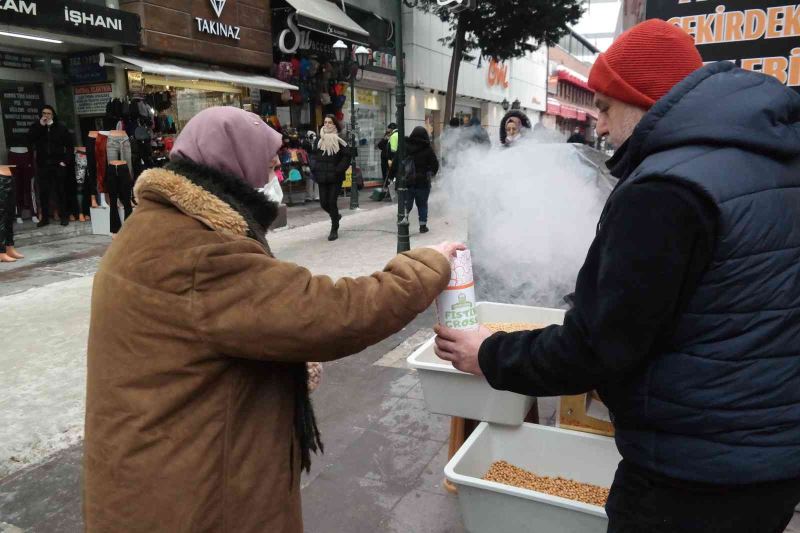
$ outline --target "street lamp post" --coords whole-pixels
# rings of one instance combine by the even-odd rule
[[[405,156],[405,132],[404,116],[405,100],[404,77],[404,64],[402,18],[402,0],[396,0],[397,8],[397,25],[395,29],[396,75],[397,80],[396,91],[396,117],[398,140],[397,151],[394,162],[397,187],[398,204],[397,243],[397,252],[401,253],[410,250],[409,223],[406,205],[406,179],[402,167],[402,163]]]
[[[363,46],[357,47],[355,51],[356,61],[354,62],[350,56],[350,47],[346,45],[343,41],[339,40],[333,46],[336,59],[343,67],[348,74],[350,85],[350,97],[351,111],[350,116],[351,120],[350,124],[351,164],[351,174],[350,209],[354,210],[359,208],[359,194],[356,176],[357,154],[357,133],[358,127],[355,106],[355,82],[359,71],[366,67],[369,61],[370,53],[368,49]]]

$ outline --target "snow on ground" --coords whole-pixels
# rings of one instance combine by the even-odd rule
[[[83,434],[85,394],[86,345],[88,336],[92,274],[63,281],[4,297],[0,301],[0,338],[4,339],[0,354],[0,478],[41,460],[53,453],[79,442]],[[332,277],[367,275],[381,269],[396,252],[396,206],[387,204],[385,208],[353,213],[345,210],[339,240],[332,243],[326,241],[330,223],[316,223],[269,235],[269,241],[274,254],[279,258],[306,266],[315,274],[326,274]],[[412,216],[412,246],[430,245],[445,240],[464,240],[466,232],[464,222],[444,219],[432,200],[430,223],[432,232],[424,236],[414,235],[418,230],[416,214]]]
[[[0,326],[4,342],[0,354],[0,477],[44,458],[54,451],[65,448],[79,441],[82,437],[85,397],[86,342],[89,325],[89,312],[92,277],[81,278],[55,283],[3,298],[0,307]]]

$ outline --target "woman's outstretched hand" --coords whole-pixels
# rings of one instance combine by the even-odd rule
[[[465,250],[466,246],[462,243],[446,241],[436,245],[426,247],[435,250],[443,255],[449,260],[455,256],[457,250]]]

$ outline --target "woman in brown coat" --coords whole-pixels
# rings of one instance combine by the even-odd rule
[[[214,108],[202,112],[188,123],[175,145],[168,168],[145,171],[136,183],[137,208],[105,255],[94,280],[89,344],[84,472],[84,515],[87,532],[163,532],[302,533],[299,485],[301,469],[310,465],[310,452],[321,446],[308,394],[306,362],[337,359],[359,351],[401,329],[428,306],[449,281],[449,256],[457,245],[416,250],[394,257],[383,271],[363,278],[334,281],[273,257],[263,236],[276,214],[276,206],[254,188],[265,184],[270,161],[280,145],[280,136],[252,114],[234,108]]]

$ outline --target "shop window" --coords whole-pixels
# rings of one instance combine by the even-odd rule
[[[382,181],[381,154],[375,147],[385,133],[387,125],[394,120],[389,111],[390,92],[355,87],[355,109],[358,128],[356,143],[358,150],[357,163],[365,180]],[[351,122],[349,92],[348,93],[348,100],[343,109],[345,125],[349,132]]]

